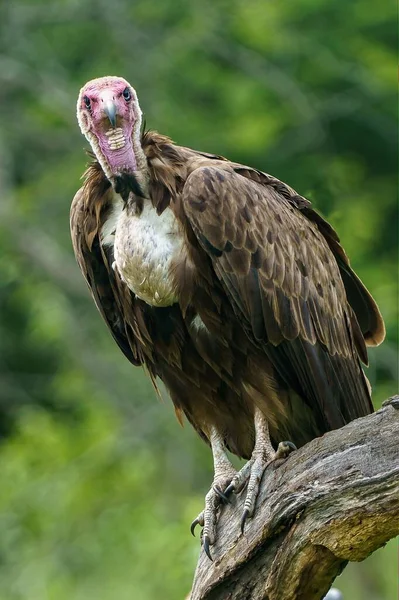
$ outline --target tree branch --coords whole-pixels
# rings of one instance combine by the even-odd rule
[[[269,468],[263,480],[254,518],[247,523],[244,535],[240,536],[240,522],[246,493],[221,510],[218,526],[218,540],[212,548],[214,563],[210,562],[202,550],[198,563],[190,600],[320,600],[326,594],[334,579],[350,561],[361,561],[399,533],[399,396],[394,396],[375,414],[354,421],[313,441],[294,453],[282,464]]]

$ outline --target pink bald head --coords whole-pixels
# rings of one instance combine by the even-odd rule
[[[136,171],[138,167],[137,162],[139,149],[139,141],[141,121],[141,112],[135,91],[126,80],[120,77],[108,76],[89,81],[80,91],[77,106],[77,117],[82,132],[90,143],[108,178],[124,172]]]

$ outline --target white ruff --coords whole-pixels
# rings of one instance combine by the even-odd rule
[[[159,216],[149,201],[145,201],[144,207],[141,215],[128,215],[126,210],[122,210],[123,204],[118,201],[115,205],[112,213],[102,229],[101,235],[103,244],[114,244],[115,265],[123,279],[131,290],[141,299],[151,305],[159,307],[175,304],[178,299],[172,276],[173,266],[181,253],[183,248],[183,236],[172,210],[168,208]]]

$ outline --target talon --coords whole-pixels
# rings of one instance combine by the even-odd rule
[[[209,536],[205,534],[203,537],[203,547],[205,552],[209,559],[213,562],[213,559],[210,550],[210,545],[211,545]]]
[[[230,504],[231,502],[231,501],[226,494],[226,490],[225,492],[222,492],[220,488],[216,486],[213,487],[213,488],[218,497],[226,504]]]
[[[244,534],[244,530],[246,521],[249,516],[250,516],[250,512],[248,509],[244,509],[243,514],[241,520],[240,526],[241,530],[241,534]]]
[[[235,489],[235,485],[232,483],[231,482],[225,490],[224,493],[225,497],[228,497]]]
[[[287,458],[290,453],[297,450],[297,447],[290,441],[284,441],[279,443],[274,459],[275,460],[281,458]]]
[[[195,530],[196,526],[200,524],[200,519],[197,517],[191,524],[190,529],[191,533],[195,538]]]
[[[231,495],[233,493],[237,495],[241,493],[247,486],[248,482],[247,475],[244,475],[241,482],[239,479],[237,482],[237,476],[235,477],[236,481],[232,481],[229,485],[224,491],[224,495],[227,497]],[[236,475],[240,475],[246,467],[242,467],[244,468]],[[248,473],[249,475],[250,471],[248,468]]]
[[[198,524],[199,524],[199,520],[197,518],[191,523],[190,530],[191,534],[195,537],[195,529]]]

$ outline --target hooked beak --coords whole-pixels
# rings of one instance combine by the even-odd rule
[[[112,100],[107,100],[104,104],[104,111],[108,118],[113,128],[117,127],[116,126],[116,120],[117,108],[115,104]]]

